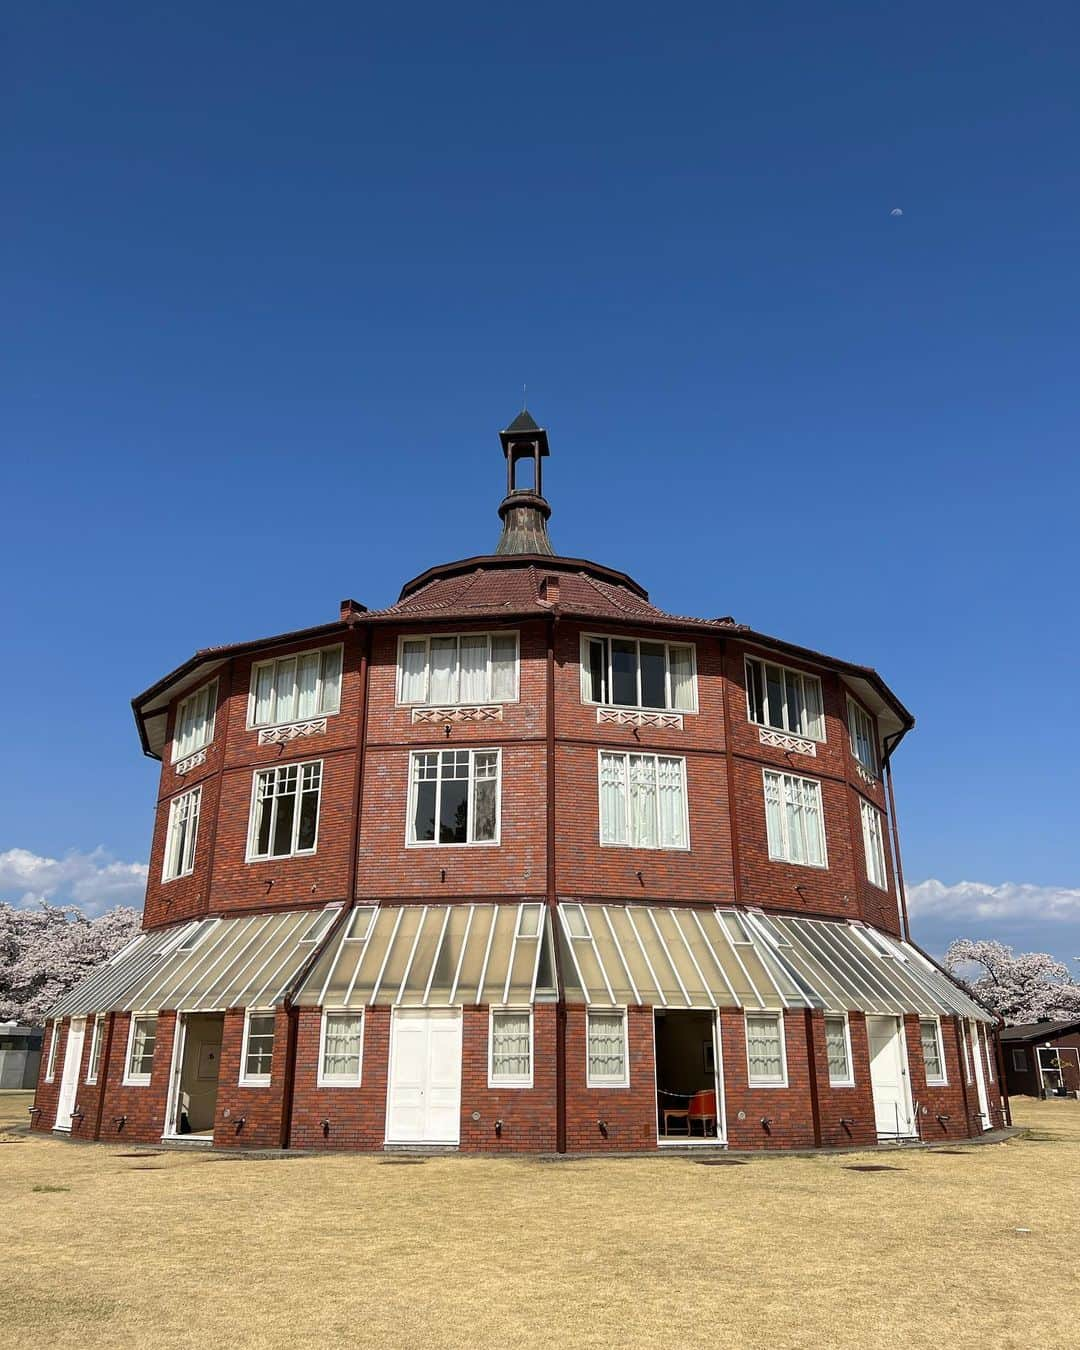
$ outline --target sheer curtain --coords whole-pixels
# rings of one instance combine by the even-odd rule
[[[322,652],[322,689],[319,712],[323,713],[338,712],[340,705],[340,692],[343,649],[339,647]]]
[[[601,843],[617,844],[627,842],[626,796],[626,759],[624,755],[601,753],[600,762]]]
[[[783,1080],[783,1069],[778,1015],[747,1015],[746,1022],[747,1048],[750,1080],[769,1081]]]
[[[517,636],[512,634],[494,634],[491,638],[492,685],[490,698],[494,701],[514,700],[518,697],[517,682]]]
[[[778,773],[766,772],[764,776],[764,786],[769,858],[776,860],[785,858],[784,830],[781,806],[781,777]]]
[[[656,759],[651,756],[629,756],[629,792],[630,842],[634,847],[657,847],[657,804]]]
[[[430,644],[430,658],[431,668],[429,702],[433,704],[458,702],[457,655],[458,640],[454,638],[432,638]]]
[[[523,1011],[494,1013],[493,1017],[493,1044],[492,1067],[493,1077],[516,1078],[527,1078],[531,1072],[530,1055],[530,1014]]]
[[[459,696],[461,703],[484,703],[488,697],[487,665],[488,661],[488,638],[486,634],[463,636],[460,640],[460,691]]]
[[[273,721],[278,722],[289,721],[293,719],[296,696],[296,673],[297,663],[294,657],[276,663],[274,678],[274,702]]]
[[[687,712],[695,710],[692,649],[687,646],[669,646],[669,656],[671,707],[676,710]]]
[[[659,800],[660,846],[669,848],[686,847],[685,817],[685,800],[683,776],[683,761],[675,758],[658,758]]]
[[[424,639],[403,641],[401,648],[400,700],[403,703],[423,703],[425,699],[427,656],[427,643]]]
[[[624,1015],[620,1012],[608,1013],[588,1013],[588,1075],[590,1079],[623,1079],[626,1072],[624,1022]]]
[[[847,1042],[844,1017],[827,1017],[825,1019],[825,1033],[830,1079],[837,1081],[846,1081],[850,1076],[847,1049]]]
[[[299,658],[297,666],[297,693],[296,716],[300,718],[309,718],[314,716],[318,709],[318,682],[320,666],[320,652],[305,654]]]

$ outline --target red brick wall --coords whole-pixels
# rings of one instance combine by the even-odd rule
[[[131,1015],[127,1013],[115,1013],[112,1040],[106,1074],[104,1058],[101,1069],[105,1078],[103,1108],[100,1138],[106,1142],[127,1141],[143,1143],[159,1142],[165,1127],[169,1075],[171,1066],[176,1016],[172,1011],[158,1014],[154,1060],[150,1084],[125,1086],[123,1080]],[[117,1123],[120,1116],[126,1117],[122,1129]]]
[[[629,1086],[625,1088],[605,1087],[590,1088],[587,1084],[586,1051],[586,1009],[574,1004],[567,1009],[566,1045],[567,1121],[567,1146],[569,1151],[622,1151],[652,1149],[657,1146],[657,1106],[654,1055],[653,1011],[649,1006],[628,1008]],[[606,1124],[606,1138],[599,1126],[600,1120]]]
[[[556,1011],[553,1004],[537,1004],[534,1010],[533,1086],[529,1088],[488,1088],[489,1036],[489,1009],[485,1005],[464,1008],[461,1113],[461,1149],[467,1151],[511,1152],[516,1151],[554,1151],[556,1144],[556,1098],[555,1065]],[[496,1135],[494,1123],[502,1120],[502,1135]],[[478,1122],[472,1119],[473,1111],[480,1113]]]
[[[788,1083],[786,1087],[753,1087],[749,1085],[744,1016],[740,1009],[721,1009],[721,1050],[724,1068],[727,1127],[729,1146],[736,1149],[760,1148],[773,1149],[794,1147],[813,1148],[814,1141],[808,1067],[808,1050],[804,1016],[801,1010],[784,1013],[784,1027]]]
[[[69,1026],[69,1020],[63,1020],[60,1025],[58,1050],[54,1061],[54,1076],[52,1081],[46,1080],[46,1071],[50,1056],[52,1038],[56,1033],[55,1024],[51,1023],[47,1026],[43,1041],[34,1104],[35,1110],[31,1112],[29,1117],[32,1128],[43,1132],[50,1132],[54,1125],[59,1094]]]
[[[214,1144],[218,1146],[274,1148],[282,1147],[284,1120],[284,1089],[287,1061],[288,1015],[284,1009],[278,1009],[275,1017],[274,1040],[270,1083],[264,1086],[241,1086],[239,1082],[243,1044],[245,1012],[235,1008],[226,1013],[224,1021],[214,1128]]]
[[[828,1147],[872,1146],[877,1143],[875,1116],[869,1064],[869,1053],[864,1014],[850,1012],[848,1022],[854,1082],[852,1086],[831,1086],[825,1032],[825,1014],[816,1010],[811,1017],[822,1146]]]
[[[367,1009],[364,1016],[361,1082],[359,1087],[319,1087],[317,1083],[321,1018],[320,1009],[303,1008],[299,1012],[294,1092],[291,1125],[291,1146],[301,1148],[353,1149],[377,1149],[382,1147],[385,1135],[390,1016],[390,1007],[376,1007]],[[321,1122],[325,1119],[330,1123],[325,1134]]]

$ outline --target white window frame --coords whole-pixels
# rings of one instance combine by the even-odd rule
[[[860,797],[860,811],[866,876],[870,884],[889,894],[889,877],[885,841],[884,817],[877,807]],[[875,875],[875,871],[880,868],[880,881]]]
[[[171,762],[175,764],[179,760],[184,759],[213,743],[216,723],[216,708],[218,697],[218,678],[215,676],[181,699],[177,706],[174,718],[171,754]],[[190,744],[182,745],[177,734],[182,722],[185,710],[194,700],[201,697],[206,691],[206,716],[204,721],[202,739],[197,738]]]
[[[744,657],[744,676],[747,718],[751,724],[773,731],[794,736],[823,744],[827,743],[827,720],[824,705],[824,692],[822,678],[795,667],[788,666],[764,656],[753,656],[747,653]],[[819,735],[811,730],[790,727],[788,723],[787,700],[783,699],[779,726],[768,720],[761,721],[754,716],[751,699],[752,682],[749,668],[751,661],[762,667],[762,692],[763,714],[767,719],[769,702],[768,693],[768,681],[763,667],[771,666],[785,674],[793,675],[803,681],[814,681],[818,687],[821,726]],[[801,704],[807,706],[804,695]]]
[[[361,1008],[324,1007],[320,1021],[320,1033],[317,1072],[317,1088],[357,1088],[361,1086],[362,1081],[366,1019],[365,1010]],[[359,1017],[360,1025],[358,1063],[355,1076],[337,1074],[329,1075],[324,1072],[327,1023],[331,1016],[347,1016],[354,1019]]]
[[[842,1020],[847,1066],[847,1073],[845,1077],[839,1078],[833,1076],[832,1067],[828,1063],[827,1024],[825,1028],[826,1034],[826,1056],[830,1087],[835,1088],[855,1087],[854,1063],[851,1043],[849,1014],[845,1012],[825,1012],[825,1019],[826,1025],[829,1020]]]
[[[581,700],[583,704],[590,706],[692,714],[698,714],[699,708],[696,644],[686,641],[672,641],[662,637],[653,638],[610,633],[583,632],[580,636],[579,659]],[[608,693],[613,693],[611,643],[624,642],[637,644],[637,702],[630,704],[620,704],[610,700],[595,700],[591,694],[591,682],[588,655],[590,641],[608,642],[606,680]],[[642,642],[664,647],[665,665],[665,707],[658,707],[642,703],[640,646]],[[690,650],[691,682],[691,707],[676,707],[673,702],[670,650],[673,646]]]
[[[534,1057],[534,1027],[533,1008],[528,1005],[501,1005],[489,1007],[488,1050],[488,1088],[528,1089],[533,1087]],[[496,1074],[494,1062],[495,1019],[502,1014],[528,1017],[529,1061],[529,1069],[527,1075]]]
[[[306,857],[314,855],[318,848],[323,789],[325,781],[325,765],[322,759],[262,767],[253,771],[251,795],[246,863],[274,862],[293,857]],[[276,854],[272,853],[262,854],[255,853],[258,813],[258,788],[260,777],[294,767],[297,771],[296,807],[293,821],[292,846],[289,853]],[[315,824],[315,838],[310,848],[299,849],[296,845],[299,835],[301,814],[300,799],[303,795],[303,771],[315,765],[319,766],[319,782]],[[272,815],[269,838],[272,846],[275,829],[275,821]]]
[[[51,1027],[49,1049],[46,1061],[45,1082],[54,1082],[57,1056],[62,1025],[62,1020],[54,1020]]]
[[[586,1006],[585,1063],[587,1088],[617,1089],[630,1087],[630,1066],[627,1010],[625,1006]],[[621,1015],[623,1038],[623,1073],[620,1077],[610,1076],[595,1077],[590,1070],[590,1022],[593,1015],[617,1015]]]
[[[687,768],[686,756],[665,754],[646,749],[630,750],[599,748],[597,754],[598,841],[601,848],[623,848],[670,852],[689,852],[691,848],[689,810]],[[622,841],[605,840],[603,822],[603,795],[602,768],[604,756],[618,757],[624,759],[624,815],[627,825],[628,837],[631,816],[629,773],[629,758],[651,758],[656,761],[663,759],[679,763],[682,782],[682,792],[684,845],[659,843],[660,824],[659,807],[659,772],[657,763],[656,778],[657,844],[632,843],[629,838]]]
[[[948,1086],[948,1074],[940,1016],[924,1015],[919,1017],[920,1035],[920,1045],[922,1049],[922,1033],[924,1027],[933,1026],[936,1040],[938,1057],[941,1068],[941,1075],[931,1077],[929,1070],[926,1066],[925,1049],[923,1049],[924,1070],[928,1086]]]
[[[974,1083],[974,1064],[972,1054],[969,1023],[967,1019],[962,1019],[960,1023],[964,1065],[964,1079],[967,1084]]]
[[[414,838],[416,802],[419,783],[414,772],[417,758],[423,755],[441,756],[445,748],[409,751],[407,809],[405,827],[405,843],[407,848],[485,848],[498,847],[501,840],[502,755],[501,748],[480,746],[476,747],[459,745],[452,748],[456,751],[469,753],[468,804],[468,829],[470,836],[475,826],[474,794],[476,781],[475,764],[477,754],[493,754],[496,758],[495,826],[493,839],[477,840],[470,838],[463,842],[442,842],[437,838],[430,840],[418,840]],[[436,778],[432,781],[436,782],[435,822],[437,835],[439,826],[442,789],[441,758]]]
[[[825,820],[824,799],[821,780],[790,772],[780,768],[762,767],[763,798],[762,805],[765,813],[767,854],[770,862],[778,862],[786,865],[807,867],[821,871],[828,870],[829,864],[827,830]],[[782,837],[781,843],[784,851],[780,857],[773,853],[773,841],[769,839],[767,793],[767,780],[770,775],[780,779],[789,778],[814,785],[818,798],[818,818],[820,826],[822,862],[799,861],[789,856],[791,851],[788,829],[786,805],[783,795],[783,784],[781,780],[781,797],[780,826]]]
[[[847,699],[849,742],[853,758],[873,777],[879,773],[878,754],[874,717],[848,692]],[[869,764],[859,752],[860,732],[860,721],[866,724],[861,729],[870,753]]]
[[[344,677],[344,644],[338,643],[310,648],[253,663],[251,668],[246,729],[251,730],[288,725],[295,722],[334,716],[340,714],[341,694]],[[277,717],[275,692],[273,714],[268,721],[256,721],[257,705],[257,689],[259,672],[268,667],[275,668],[280,662],[295,661],[298,667],[301,659],[318,653],[321,660],[316,686],[316,710],[311,714]],[[324,657],[334,650],[341,651],[341,669],[339,677],[337,707],[322,709],[324,675],[323,671]]]
[[[521,650],[520,631],[516,629],[493,629],[489,630],[439,633],[405,633],[398,636],[395,678],[395,706],[409,708],[478,706],[477,700],[456,699],[434,702],[430,699],[431,673],[431,639],[455,639],[458,643],[457,676],[460,696],[460,639],[486,637],[488,646],[487,661],[487,696],[479,704],[503,705],[520,702],[520,686]],[[496,697],[493,692],[492,638],[513,638],[515,643],[514,668],[514,691],[512,697]],[[425,642],[425,697],[419,700],[405,700],[402,695],[404,644]]]
[[[772,1089],[788,1087],[788,1066],[786,1054],[786,1034],[785,1021],[782,1011],[764,1010],[744,1010],[744,1036],[748,1086],[755,1089],[760,1088]],[[750,1062],[749,1021],[750,1017],[774,1019],[779,1026],[779,1039],[782,1074],[781,1078],[763,1078],[754,1076]]]
[[[274,1052],[277,1039],[276,1010],[272,1007],[264,1008],[249,1008],[245,1010],[238,1085],[249,1087],[263,1087],[271,1085]],[[247,1073],[247,1064],[249,1047],[251,1020],[252,1016],[269,1017],[273,1020],[273,1030],[271,1036],[271,1071],[266,1073]]]
[[[132,1014],[130,1018],[122,1081],[122,1086],[147,1086],[151,1083],[153,1068],[147,1073],[132,1073],[132,1059],[137,1027],[140,1022],[151,1020],[155,1023],[155,1045],[152,1064],[157,1055],[157,1030],[158,1016],[156,1012],[138,1012]]]
[[[102,1033],[104,1014],[94,1014],[85,1082],[88,1085],[94,1085],[98,1082],[100,1066],[98,1062],[102,1046]]]
[[[202,789],[201,784],[173,798],[170,803],[161,878],[162,885],[189,876],[194,872],[201,812],[201,799]],[[178,856],[178,845],[175,837],[178,823],[177,818],[182,803],[188,803],[188,818],[189,830],[184,849],[187,865],[184,857]],[[175,865],[179,868],[175,871],[169,870]]]

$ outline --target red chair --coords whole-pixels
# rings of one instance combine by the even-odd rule
[[[695,1121],[701,1122],[703,1138],[709,1134],[709,1126],[711,1122],[713,1136],[716,1132],[716,1120],[717,1116],[716,1093],[714,1089],[698,1091],[691,1097],[688,1112],[688,1125],[689,1133],[693,1134]]]

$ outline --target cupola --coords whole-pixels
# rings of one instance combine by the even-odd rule
[[[503,522],[502,532],[495,551],[497,555],[522,554],[555,555],[547,530],[551,509],[543,495],[542,478],[543,459],[550,455],[546,431],[538,426],[528,411],[524,409],[499,435],[507,465],[507,494],[499,507],[499,515]]]

